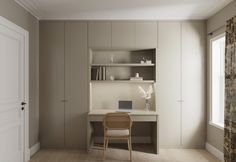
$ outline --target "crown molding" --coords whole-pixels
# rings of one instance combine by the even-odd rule
[[[32,1],[28,0],[14,0],[14,1],[30,13],[39,20],[42,18],[42,15],[38,8],[34,5]]]

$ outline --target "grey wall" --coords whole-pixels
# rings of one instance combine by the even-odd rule
[[[209,33],[213,32],[213,35],[216,35],[225,31],[225,27],[226,21],[235,15],[236,15],[236,2],[235,0],[229,4],[224,8],[213,16],[208,19],[207,22],[207,32]],[[207,142],[218,149],[223,152],[224,135],[224,131],[223,130],[210,125],[209,124],[209,117],[210,103],[208,102],[208,117],[207,134]],[[209,47],[209,41],[211,37],[209,35],[208,38],[208,42],[207,40],[208,46],[207,45],[208,49],[208,83],[208,101],[209,101],[209,96],[210,88],[209,90],[210,84],[209,77],[210,73],[209,68],[210,70]]]
[[[38,39],[39,24],[38,20],[29,13],[24,9],[12,0],[0,0],[0,16],[2,16],[14,23],[29,31],[29,81],[30,79],[29,86],[29,114],[30,112],[29,119],[29,143],[30,147],[34,145],[34,144],[38,142],[38,123],[39,117],[38,108],[39,110],[38,103],[38,91],[39,87],[38,81],[39,83],[38,73],[39,67],[38,69],[39,63],[38,59],[39,55],[39,42],[38,44],[39,37]]]

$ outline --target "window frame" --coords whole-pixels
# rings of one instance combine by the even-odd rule
[[[214,41],[221,38],[226,36],[225,32],[223,32],[211,37],[209,42],[209,46],[210,62],[210,105],[209,124],[219,129],[224,130],[224,125],[218,124],[212,121],[212,115],[213,117],[212,110],[213,110],[212,105],[213,96],[212,93],[212,71],[213,71],[212,67],[213,63],[212,56],[212,47],[213,41]]]

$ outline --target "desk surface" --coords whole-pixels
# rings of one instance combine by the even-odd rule
[[[137,110],[130,110],[132,111],[128,112],[131,116],[134,115],[146,115],[150,116],[151,115],[156,115],[157,117],[158,113],[154,111]],[[117,112],[121,112],[117,110],[108,110],[98,109],[96,110],[92,110],[87,114],[90,115],[105,115],[106,113]]]

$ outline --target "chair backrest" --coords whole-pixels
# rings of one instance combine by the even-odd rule
[[[107,113],[104,118],[103,121],[103,125],[105,129],[130,129],[132,125],[132,121],[130,115],[126,113],[120,112],[116,112],[118,113]]]

